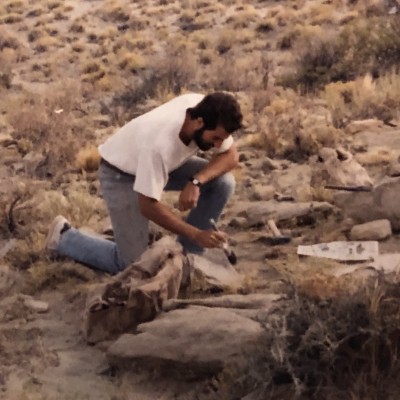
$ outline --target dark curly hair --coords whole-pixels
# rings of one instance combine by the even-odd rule
[[[240,107],[236,99],[231,94],[220,92],[215,92],[205,96],[203,100],[194,107],[187,110],[188,114],[190,115],[191,119],[202,118],[204,122],[204,129],[213,130],[217,128],[217,126],[222,126],[228,133],[232,133],[242,127],[242,122],[243,118]]]

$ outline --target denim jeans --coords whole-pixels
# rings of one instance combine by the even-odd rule
[[[139,258],[148,246],[149,221],[140,212],[137,193],[133,189],[135,177],[127,174],[123,174],[101,163],[99,170],[99,177],[102,195],[107,205],[113,229],[115,242],[89,235],[72,228],[63,233],[57,250],[61,254],[92,267],[112,274],[117,273]],[[209,221],[212,217],[217,222],[224,207],[234,190],[236,181],[231,173],[227,173],[204,184],[200,189],[200,196],[196,208],[192,209],[185,221],[202,230],[211,229]],[[192,157],[183,165],[170,173],[165,190],[178,191],[182,190],[187,183],[188,179],[204,168],[208,161],[198,157]],[[203,249],[185,237],[178,237],[185,250],[194,253],[201,253]]]

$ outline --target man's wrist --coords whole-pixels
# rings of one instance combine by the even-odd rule
[[[189,181],[194,185],[200,188],[202,186],[202,182],[197,178],[195,177],[191,177],[190,179],[189,177]]]

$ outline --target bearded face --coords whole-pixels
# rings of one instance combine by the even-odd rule
[[[193,139],[200,150],[205,151],[207,151],[214,147],[214,143],[210,143],[204,140],[203,136],[205,131],[205,127],[198,129],[194,132]]]

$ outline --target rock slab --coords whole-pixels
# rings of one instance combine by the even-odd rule
[[[350,232],[350,236],[351,240],[383,240],[391,236],[392,232],[390,221],[386,219],[381,219],[383,220],[378,220],[365,223],[353,226]]]
[[[394,232],[400,231],[400,210],[399,203],[400,183],[400,178],[387,178],[379,184],[370,192],[361,192],[343,193],[336,195],[334,201],[335,205],[343,210],[344,218],[352,218],[358,223],[363,223],[381,219],[388,219]]]
[[[245,352],[260,339],[264,330],[259,323],[231,309],[191,306],[185,309],[176,310],[162,314],[153,321],[139,325],[137,335],[131,334],[124,334],[108,348],[108,358],[111,364],[116,365],[134,361],[148,362],[166,366],[170,368],[180,368],[186,371],[195,371],[210,374],[216,373],[229,363],[239,361]]]

